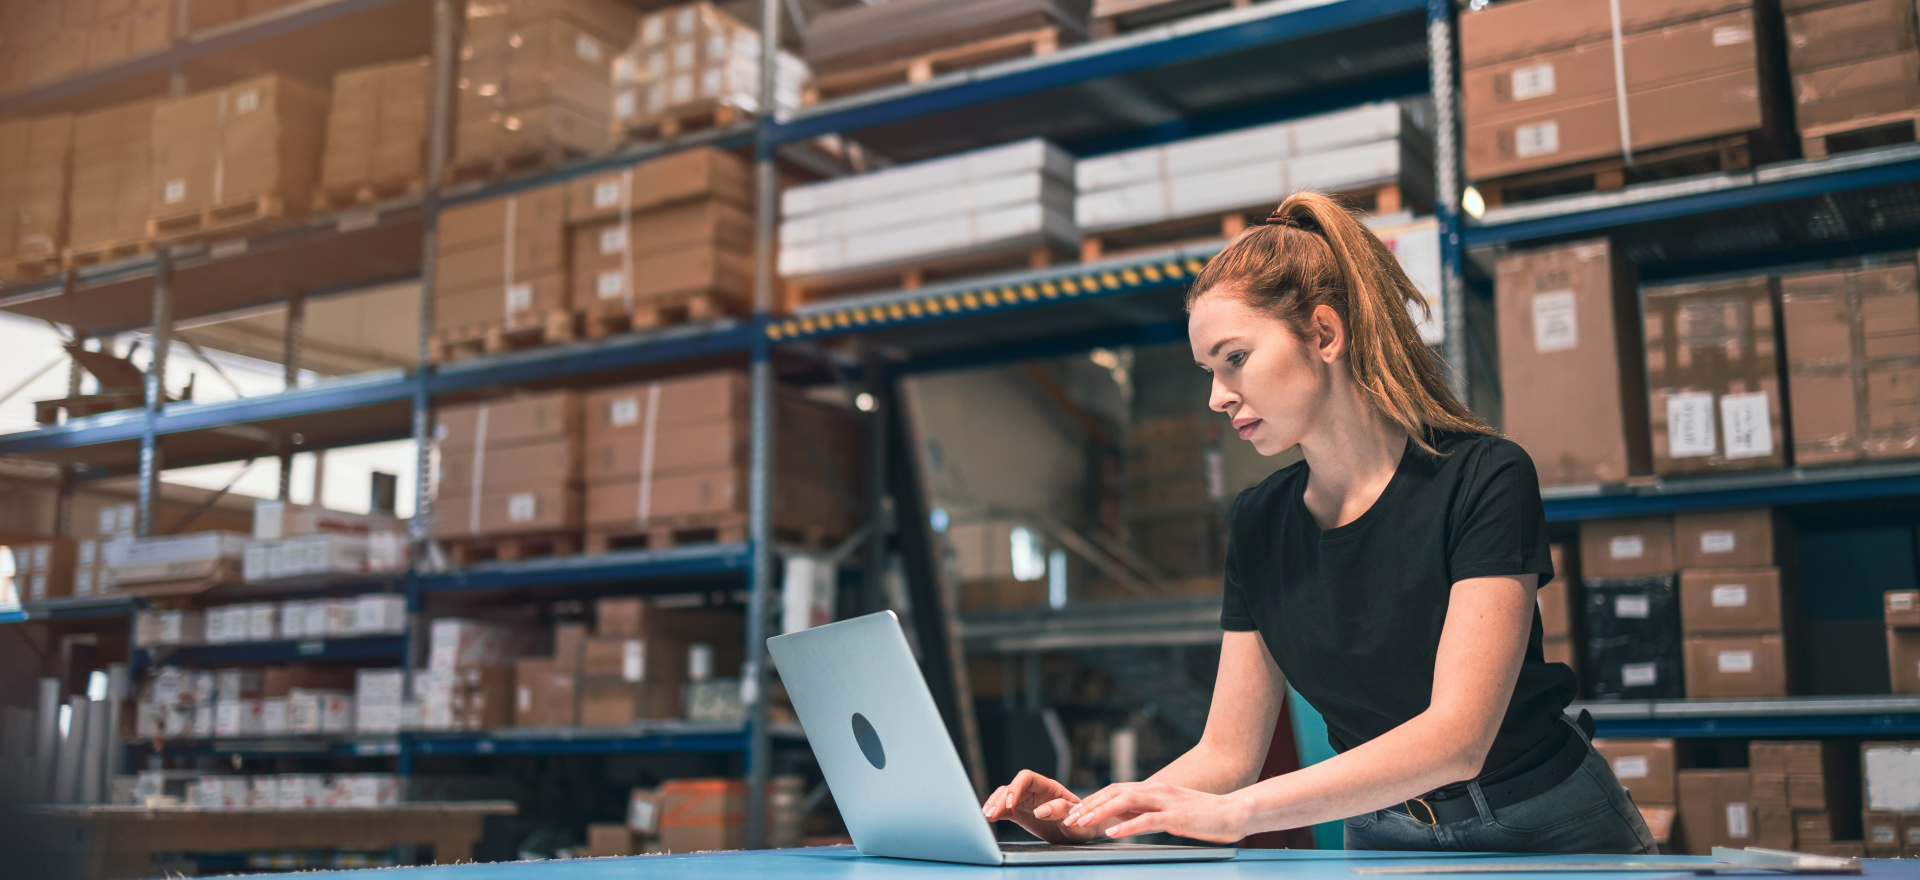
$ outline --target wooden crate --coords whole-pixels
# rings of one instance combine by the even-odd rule
[[[691,132],[728,127],[745,118],[746,114],[734,106],[711,100],[706,100],[673,108],[656,119],[627,126],[626,130],[628,139],[638,141],[668,140]]]
[[[1919,131],[1915,123],[1920,120],[1920,108],[1910,108],[1904,110],[1853,119],[1837,123],[1802,127],[1801,133],[1804,158],[1821,159],[1833,154],[1897,143],[1914,142]]]
[[[315,212],[328,212],[383,202],[408,196],[417,196],[424,192],[424,179],[405,179],[380,182],[365,182],[350,186],[316,187],[313,206]]]
[[[519,321],[491,322],[435,329],[431,352],[434,362],[441,363],[571,341],[578,338],[574,313],[563,309],[553,309]]]
[[[146,230],[147,239],[157,242],[177,242],[246,234],[290,225],[291,218],[283,199],[276,195],[264,195],[245,201],[204,207],[185,212],[149,217]]]
[[[735,511],[726,513],[652,518],[646,525],[634,522],[618,526],[588,527],[585,540],[585,554],[596,555],[623,549],[665,549],[688,545],[741,542],[747,540],[747,513]],[[775,522],[774,537],[780,543],[812,549],[827,549],[840,537],[822,525]]]
[[[1754,165],[1756,153],[1764,155],[1761,132],[1748,132],[1636,152],[1631,162],[1621,155],[1473,182],[1488,208],[1563,195],[1620,189],[1627,185],[1718,172],[1740,170]]]
[[[143,237],[66,248],[62,259],[64,268],[76,269],[144,254],[152,250],[153,242]]]
[[[460,538],[446,538],[438,539],[453,565],[463,566],[486,561],[511,561],[531,558],[569,556],[579,553],[580,535],[572,531],[556,531]]]
[[[542,149],[528,152],[494,156],[483,159],[476,159],[460,164],[448,164],[446,184],[453,185],[473,181],[495,181],[516,173],[538,169],[551,168],[588,155],[585,151],[559,145],[551,145]]]
[[[580,311],[584,338],[595,339],[626,332],[643,331],[682,324],[714,321],[728,315],[745,318],[750,311],[750,305],[731,297],[716,293],[696,293],[671,296],[647,298],[629,305],[616,300],[598,303]]]
[[[19,280],[38,279],[58,274],[64,268],[61,254],[53,253],[33,256],[18,256],[0,260],[0,279]]]
[[[1062,43],[1061,30],[1055,27],[1042,27],[969,42],[904,58],[828,73],[816,74],[811,84],[803,93],[803,103],[809,105],[833,98],[901,84],[919,84],[945,72],[974,68],[1011,59],[1048,55],[1058,50]]]
[[[934,282],[1014,271],[1043,269],[1071,259],[1067,248],[1051,241],[1030,241],[973,250],[949,255],[938,255],[890,266],[824,275],[785,279],[782,292],[783,310],[790,312],[810,302],[838,297],[901,290],[914,290]]]
[[[1250,5],[1251,0],[1095,0],[1090,13],[1090,32],[1093,39],[1107,39],[1122,33],[1160,25],[1173,20],[1229,8],[1239,9]]]
[[[1091,233],[1083,237],[1080,257],[1083,262],[1092,262],[1107,258],[1234,238],[1249,225],[1261,223],[1277,206],[1273,203],[1264,203],[1237,209]],[[1377,215],[1394,214],[1408,207],[1407,192],[1399,181],[1387,181],[1331,194],[1353,208]]]

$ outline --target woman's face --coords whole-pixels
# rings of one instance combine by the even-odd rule
[[[1251,442],[1261,455],[1275,455],[1295,445],[1310,431],[1331,389],[1332,369],[1344,347],[1344,329],[1336,313],[1321,305],[1310,319],[1309,338],[1304,340],[1279,318],[1247,304],[1236,292],[1214,289],[1197,299],[1189,316],[1189,337],[1196,363],[1212,375],[1209,408],[1228,414],[1240,438]]]

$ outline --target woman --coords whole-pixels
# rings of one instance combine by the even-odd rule
[[[1262,224],[1237,237],[1195,280],[1186,301],[1194,359],[1212,375],[1211,408],[1227,414],[1239,435],[1266,456],[1299,445],[1305,458],[1240,495],[1234,503],[1226,562],[1221,659],[1208,722],[1200,743],[1145,782],[1110,785],[1082,801],[1059,783],[1026,770],[990,796],[983,812],[1058,844],[1160,831],[1213,842],[1344,818],[1347,848],[1443,851],[1652,853],[1655,845],[1635,806],[1581,730],[1563,715],[1577,685],[1570,668],[1543,662],[1534,590],[1553,576],[1534,466],[1520,447],[1499,437],[1450,394],[1439,359],[1421,341],[1407,305],[1425,304],[1383,243],[1326,195],[1305,193],[1290,197]],[[1289,683],[1325,717],[1336,758],[1255,784]]]

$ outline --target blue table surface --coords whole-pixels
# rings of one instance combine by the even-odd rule
[[[1696,856],[1549,855],[1426,853],[1311,850],[1246,850],[1232,862],[996,868],[860,856],[852,847],[843,847],[435,866],[383,870],[377,873],[361,871],[302,873],[300,878],[341,877],[356,880],[465,880],[605,880],[641,877],[665,880],[765,880],[776,877],[800,880],[976,877],[985,872],[1016,872],[1021,880],[1078,880],[1082,878],[1120,876],[1144,878],[1203,876],[1207,878],[1284,878],[1299,880],[1403,880],[1395,876],[1354,875],[1348,869],[1360,863],[1444,861],[1455,864],[1500,863],[1529,860],[1544,863],[1623,863],[1643,861],[1712,863],[1711,858]],[[1864,876],[1873,880],[1920,880],[1920,860],[1863,860]],[[1554,872],[1404,876],[1404,880],[1467,880],[1537,880]],[[1580,880],[1643,880],[1673,876],[1673,872],[1620,871],[1573,874]],[[1780,877],[1785,875],[1756,871],[1733,875],[1743,877]]]

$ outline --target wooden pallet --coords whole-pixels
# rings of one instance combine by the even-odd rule
[[[617,527],[591,527],[586,531],[584,552],[592,556],[627,549],[666,549],[685,545],[741,542],[747,539],[747,518],[744,512],[735,511],[718,514],[690,515],[655,518],[643,527],[637,522]],[[775,524],[774,533],[776,542],[812,549],[826,549],[832,546],[834,536],[821,525]]]
[[[188,212],[150,217],[147,222],[147,239],[158,242],[171,242],[241,234],[288,224],[290,218],[283,200],[278,195],[264,195],[255,199],[196,209]]]
[[[313,207],[316,214],[352,208],[420,194],[424,191],[424,180],[417,179],[374,183],[365,183],[349,186],[325,187],[317,188],[314,194]]]
[[[613,299],[580,311],[584,338],[595,339],[626,332],[641,331],[682,324],[712,321],[729,314],[743,318],[748,310],[744,305],[731,298],[715,293],[698,293],[645,299],[628,306]]]
[[[1755,154],[1765,152],[1759,147],[1763,137],[1756,131],[1636,152],[1631,164],[1621,155],[1474,182],[1487,208],[1563,195],[1587,192],[1616,190],[1631,184],[1748,168],[1755,162]]]
[[[447,170],[447,184],[452,185],[470,181],[489,181],[501,179],[513,173],[541,168],[551,168],[573,159],[584,157],[587,153],[573,148],[555,145],[537,151],[479,159],[450,165]]]
[[[744,112],[733,106],[712,101],[703,102],[673,109],[661,118],[627,127],[627,138],[638,141],[668,140],[689,132],[727,127],[744,118]]]
[[[1090,16],[1090,34],[1095,39],[1108,39],[1123,33],[1159,25],[1178,18],[1183,18],[1227,8],[1242,8],[1250,5],[1251,0],[1094,0]]]
[[[13,279],[36,279],[58,274],[63,267],[61,255],[57,253],[34,256],[18,256],[0,260],[0,278]]]
[[[1131,227],[1100,231],[1083,237],[1080,257],[1083,262],[1092,262],[1107,258],[1234,238],[1248,226],[1263,222],[1276,206],[1273,202],[1255,206]],[[1390,181],[1330,194],[1352,208],[1376,215],[1394,214],[1407,207],[1406,194],[1399,182]]]
[[[149,253],[154,245],[151,241],[143,238],[92,244],[79,247],[68,247],[63,254],[63,268],[75,269]]]
[[[493,322],[434,330],[432,352],[434,363],[444,363],[474,357],[572,341],[577,338],[574,314],[568,310],[554,309],[517,322]]]
[[[576,555],[579,551],[580,539],[576,532],[546,532],[510,535],[497,535],[475,538],[441,539],[441,544],[453,565],[464,566],[486,561],[510,561],[532,558]]]
[[[935,282],[1011,271],[1044,269],[1071,258],[1068,250],[1051,243],[1029,243],[1006,247],[986,249],[888,267],[786,280],[782,288],[783,308],[789,312],[809,302],[836,297],[900,290],[914,290]]]
[[[1061,31],[1054,27],[1044,27],[974,41],[905,58],[877,63],[837,72],[817,74],[803,93],[803,104],[810,105],[832,98],[900,84],[919,84],[945,72],[979,67],[1006,60],[1052,54],[1062,45]]]
[[[1843,122],[1824,125],[1803,127],[1801,131],[1803,154],[1807,159],[1821,159],[1833,154],[1899,143],[1913,142],[1920,133],[1920,108],[1911,108],[1900,111],[1857,118]]]

